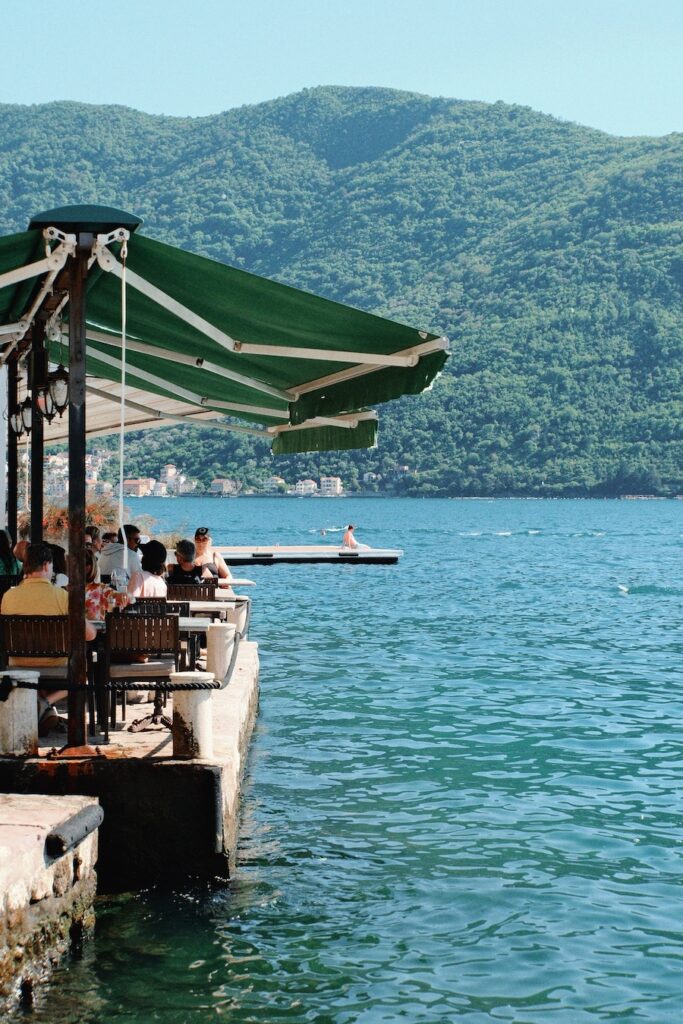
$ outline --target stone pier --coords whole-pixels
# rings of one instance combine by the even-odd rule
[[[40,746],[38,757],[0,758],[0,793],[50,794],[95,797],[105,813],[99,836],[98,892],[109,893],[134,890],[150,884],[228,879],[234,867],[236,849],[241,778],[258,705],[259,668],[257,643],[242,640],[232,678],[226,688],[212,692],[213,757],[186,759],[174,757],[171,733],[163,728],[132,734],[125,727],[112,733],[111,742],[79,757],[62,756],[59,751]],[[125,726],[148,713],[150,705],[129,705]]]
[[[96,891],[97,829],[103,815],[95,799],[79,796],[1,795],[0,800],[0,1011],[19,1001],[30,1003],[34,986],[47,977],[53,964],[68,947],[73,936],[93,922],[92,906]]]

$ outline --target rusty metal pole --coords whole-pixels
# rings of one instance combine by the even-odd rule
[[[18,496],[18,442],[13,430],[8,425],[7,444],[7,512],[6,521],[8,531],[14,543],[18,540],[17,531]],[[17,362],[15,358],[10,358],[7,365],[7,385],[8,389],[7,400],[7,407],[8,417],[13,414],[17,406],[18,387],[17,382]]]
[[[41,542],[43,538],[44,481],[44,422],[37,402],[39,385],[44,384],[47,372],[47,354],[44,347],[45,327],[43,320],[36,320],[33,330],[30,370],[31,402],[32,407],[31,432],[30,536],[32,544]]]
[[[86,325],[85,315],[87,264],[93,245],[93,234],[81,232],[78,236],[77,252],[70,262],[69,294],[69,617],[71,644],[71,655],[69,661],[69,677],[72,684],[81,684],[68,692],[68,747],[84,747],[86,740],[85,712],[86,700],[87,665],[85,633],[85,546],[84,541],[86,486],[85,461],[86,449],[85,390]]]

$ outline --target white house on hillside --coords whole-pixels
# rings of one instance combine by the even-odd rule
[[[317,493],[318,487],[316,481],[309,479],[296,481],[295,493],[299,496],[309,496]]]
[[[343,493],[343,485],[340,477],[336,476],[322,476],[320,482],[320,490],[321,496],[341,496]]]

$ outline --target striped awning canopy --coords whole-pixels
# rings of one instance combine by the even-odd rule
[[[46,320],[47,346],[53,363],[67,362],[68,296],[59,292],[60,276],[76,244],[75,229],[92,232],[86,308],[88,396],[85,409],[88,434],[118,430],[121,380],[125,361],[126,425],[131,429],[179,421],[209,424],[220,429],[244,429],[272,438],[274,453],[372,446],[378,421],[369,407],[404,395],[419,393],[432,382],[447,358],[447,340],[432,333],[401,324],[277,283],[137,234],[138,219],[116,209],[77,206],[53,210],[34,218],[26,232],[0,238],[0,362],[26,348],[37,315]],[[46,432],[46,440],[61,437],[58,419]],[[122,313],[125,296],[125,336]]]

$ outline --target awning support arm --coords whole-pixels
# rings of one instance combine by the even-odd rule
[[[253,344],[234,339],[134,272],[128,270],[128,283],[174,315],[232,352],[260,356],[266,355],[274,357],[304,359],[373,365],[384,367],[394,366],[415,367],[420,359],[411,349],[403,353],[385,354],[283,346]],[[98,236],[97,258],[102,269],[120,276],[122,271],[122,265],[106,247],[106,236]]]
[[[33,274],[26,275],[24,279],[49,271],[38,294],[29,310],[18,324],[12,325],[18,328],[11,341],[0,357],[0,366],[4,365],[16,346],[20,342],[31,325],[36,314],[47,295],[52,289],[55,279],[66,263],[68,257],[75,254],[76,248],[76,236],[72,234],[67,235],[54,228],[46,228],[43,233],[47,243],[54,239],[58,239],[58,245],[45,259],[31,266],[35,267],[41,265],[42,269]],[[1,282],[6,275],[1,275],[0,280],[0,287],[4,286]]]
[[[297,386],[296,390],[299,397],[306,394],[335,384],[354,379],[381,370],[382,366],[354,366],[342,371],[319,378]],[[447,337],[443,336],[417,346],[412,350],[417,354],[418,359],[425,355],[442,350],[448,350],[449,344]]]
[[[361,421],[377,421],[378,417],[376,411],[370,410],[345,416],[335,417],[314,417],[300,424],[269,427],[268,432],[272,435],[305,429],[329,426],[350,429],[355,429]]]
[[[174,414],[151,408],[140,403],[126,399],[126,407],[148,415],[152,418],[164,421],[168,420],[199,427],[204,426],[222,430],[248,434],[261,437],[270,437],[268,431],[239,425],[228,424],[220,420],[194,420],[191,415],[184,415]],[[95,396],[118,404],[121,397],[90,385],[86,385],[86,390]],[[144,424],[129,423],[127,427],[129,431],[143,428]]]
[[[220,330],[163,291],[152,284],[136,273],[128,269],[127,274],[127,283],[158,304],[223,347],[231,351],[235,350],[236,343],[231,337]],[[122,265],[106,247],[108,236],[99,235],[96,248],[98,263],[104,271],[111,272],[120,278],[122,271]]]
[[[127,337],[126,344],[128,349],[139,353],[168,361],[197,367],[255,390],[288,403],[296,398],[294,393],[289,391],[280,389],[223,367],[210,361],[179,353],[166,349],[131,340]],[[100,331],[88,329],[88,338],[93,341],[111,346],[115,348],[120,347],[120,339]]]
[[[281,410],[215,400],[209,397],[199,395],[175,384],[171,385],[154,375],[137,367],[129,367],[128,372],[129,376],[138,378],[154,386],[172,391],[176,396],[183,398],[190,403],[203,408],[213,408],[271,418],[280,419],[288,419],[288,412]],[[120,371],[121,367],[121,361],[114,357],[89,347],[87,351],[90,356]]]

